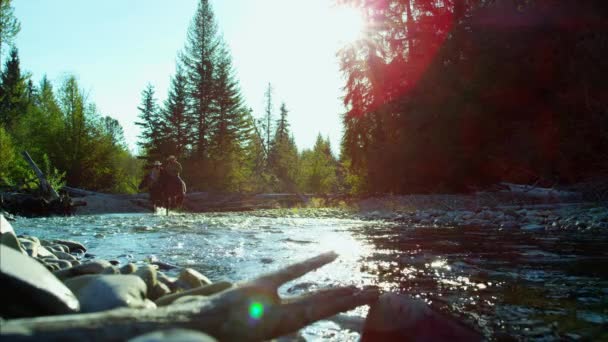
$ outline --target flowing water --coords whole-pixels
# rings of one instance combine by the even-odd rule
[[[150,214],[127,214],[27,219],[20,219],[14,223],[17,233],[34,235],[43,238],[66,238],[83,242],[97,258],[127,262],[141,262],[146,259],[155,258],[168,263],[195,268],[213,280],[245,280],[332,249],[340,255],[337,261],[281,287],[282,296],[296,295],[319,288],[337,285],[376,285],[385,290],[408,294],[422,299],[431,305],[471,324],[491,339],[507,338],[545,340],[608,340],[608,234],[503,231],[483,228],[434,228],[414,227],[390,222],[361,220],[345,215],[303,215],[297,211],[266,211],[249,213],[185,214],[158,215]],[[359,308],[335,319],[319,322],[301,331],[300,336],[307,340],[357,340],[366,308]]]

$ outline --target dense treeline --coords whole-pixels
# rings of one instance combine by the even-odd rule
[[[608,71],[608,7],[606,1],[494,0],[345,0],[340,1],[362,9],[371,23],[367,38],[340,51],[342,68],[347,78],[345,103],[349,112],[344,116],[345,132],[342,144],[342,156],[346,180],[355,190],[377,192],[418,192],[463,191],[501,181],[547,184],[577,182],[588,177],[608,174],[608,87],[604,77]]]
[[[34,84],[30,75],[21,71],[18,51],[13,45],[2,69],[0,79],[0,187],[36,187],[35,177],[32,171],[20,155],[21,151],[27,150],[47,175],[54,186],[58,187],[63,184],[95,190],[114,192],[135,192],[141,167],[125,146],[122,127],[115,119],[100,114],[93,103],[88,101],[74,76],[67,76],[56,89],[47,78],[43,77],[38,85]],[[20,27],[18,21],[14,18],[10,1],[1,1],[0,10],[0,46],[11,44]]]
[[[163,161],[168,155],[175,155],[184,167],[183,178],[188,184],[190,190],[256,192],[327,192],[337,190],[336,176],[337,160],[330,152],[329,143],[320,136],[314,149],[299,153],[290,130],[287,105],[283,103],[276,118],[272,86],[269,84],[265,94],[265,110],[258,121],[243,101],[233,68],[230,53],[219,32],[214,14],[209,1],[200,0],[190,27],[184,49],[179,55],[175,73],[166,100],[160,106],[153,86],[149,85],[143,90],[138,124],[141,128],[140,145],[149,164],[157,160]]]

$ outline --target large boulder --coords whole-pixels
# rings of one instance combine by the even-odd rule
[[[483,341],[483,336],[474,330],[453,319],[435,311],[422,301],[414,299],[408,296],[391,293],[386,293],[379,298],[378,302],[372,305],[365,322],[361,341],[461,341]]]
[[[3,214],[0,214],[0,235],[2,235],[8,233],[15,235],[15,233],[11,225],[10,224],[5,218]]]
[[[0,284],[2,284],[3,299],[0,308],[0,316],[7,318],[27,317],[73,313],[79,311],[80,305],[74,294],[49,271],[41,264],[35,260],[11,248],[0,245]]]
[[[146,297],[147,290],[146,285],[142,279],[133,275],[84,275],[64,280],[66,286],[74,292],[80,302],[82,312],[95,312],[108,310],[121,307],[140,308],[148,308],[150,304]]]
[[[10,224],[5,218],[4,215],[0,214],[0,244],[14,249],[22,253],[25,253],[25,251],[21,245],[19,239],[17,238],[12,226]]]

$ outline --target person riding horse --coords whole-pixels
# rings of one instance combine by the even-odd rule
[[[169,205],[173,206],[177,206],[181,205],[183,200],[186,189],[185,182],[181,179],[180,174],[182,171],[182,166],[177,160],[175,156],[172,155],[168,157],[162,174],[161,172],[161,178],[163,178],[164,191],[170,201]]]
[[[160,187],[157,186],[161,176],[162,168],[162,163],[157,160],[151,165],[153,165],[150,171],[146,175],[138,187],[139,190],[146,188],[148,189],[152,203],[157,198],[159,198],[159,193]]]
[[[174,156],[170,156],[164,168],[161,167],[162,165],[160,161],[155,161],[151,170],[140,184],[139,189],[147,188],[150,196],[150,200],[154,206],[164,206],[173,208],[181,205],[186,191],[185,184],[179,175],[182,169],[181,165]]]

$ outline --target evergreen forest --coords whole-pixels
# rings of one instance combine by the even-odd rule
[[[144,173],[154,163],[174,154],[183,166],[183,177],[190,191],[336,193],[340,194],[469,192],[503,181],[551,186],[607,177],[608,169],[608,86],[604,78],[608,71],[608,4],[604,1],[494,0],[337,0],[338,5],[359,8],[369,23],[365,37],[343,47],[337,54],[344,78],[343,114],[344,134],[339,144],[340,156],[333,155],[330,140],[319,134],[313,148],[301,150],[296,145],[289,121],[289,104],[275,99],[273,85],[267,82],[264,113],[255,113],[243,99],[228,45],[224,40],[209,0],[200,0],[193,16],[183,48],[177,52],[176,66],[167,94],[158,94],[152,83],[142,88],[137,123],[140,129],[137,153],[128,150],[119,121],[99,111],[73,75],[53,85],[46,76],[36,82],[20,63],[18,47],[13,42],[21,27],[14,15],[11,1],[0,1],[0,53],[6,50],[0,64],[0,186],[35,188],[35,177],[19,153],[27,150],[57,188],[63,185],[113,193],[134,193]]]

